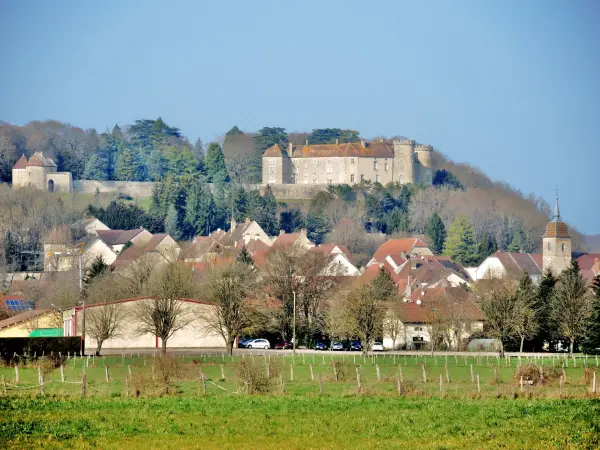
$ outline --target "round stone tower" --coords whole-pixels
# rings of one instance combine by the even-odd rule
[[[417,160],[420,164],[418,178],[418,182],[426,184],[432,184],[433,177],[432,154],[433,150],[432,146],[428,145],[416,145],[414,148]]]
[[[567,224],[561,220],[558,201],[558,193],[557,195],[553,220],[547,224],[545,233],[543,237],[543,270],[550,269],[557,276],[564,270],[570,266],[572,258],[571,236],[569,234]]]
[[[394,156],[393,175],[393,181],[403,184],[408,183],[413,183],[417,182],[414,171],[415,151],[415,140],[394,140],[393,143]]]
[[[23,154],[21,157],[12,168],[12,184],[13,188],[17,188],[27,186],[28,178],[28,173],[27,166],[28,162],[26,157]]]

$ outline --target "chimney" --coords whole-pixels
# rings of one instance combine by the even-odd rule
[[[360,142],[362,147],[365,148],[366,148],[366,144],[365,140],[361,139],[361,140]]]
[[[418,259],[416,258],[410,258],[410,265],[411,269],[416,269],[418,266]]]
[[[237,223],[235,219],[233,217],[231,220],[231,226],[230,231],[232,234],[235,229],[237,225]]]
[[[339,145],[339,139],[336,138],[336,145]]]
[[[402,258],[406,260],[407,259],[407,255],[405,251],[402,251],[401,256]]]
[[[409,276],[407,282],[407,284],[405,292],[405,296],[406,296],[408,300],[412,294],[411,276]]]

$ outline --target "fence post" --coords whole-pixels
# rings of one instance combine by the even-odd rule
[[[2,375],[3,392],[4,396],[5,395],[7,394],[7,390],[6,385],[5,377],[6,376]]]
[[[563,366],[562,371],[562,375],[564,380],[562,381],[566,382],[567,381],[567,377],[566,372]]]
[[[378,364],[376,364],[377,381],[380,382],[381,380],[380,373],[380,369]]]
[[[319,384],[320,394],[323,394],[323,382],[322,377],[323,376],[319,375]]]
[[[357,364],[356,369],[356,376],[357,388],[357,392],[360,393],[361,391],[361,384],[359,367]]]
[[[128,372],[130,378],[132,375],[132,373],[130,365],[128,365]]]
[[[82,376],[82,382],[81,395],[84,396],[86,395],[86,374],[84,369]]]
[[[293,361],[291,365],[290,363],[290,381],[293,382],[294,380],[294,372]]]
[[[471,363],[470,367],[470,371],[471,381],[473,383],[475,382],[473,369],[473,365]]]
[[[44,379],[43,375],[44,374],[40,375],[40,391],[41,395],[45,395]]]
[[[397,378],[397,390],[399,395],[402,395],[402,383],[401,378],[399,375]]]
[[[481,393],[480,388],[480,378],[478,373],[476,377],[477,381],[477,386],[478,394],[480,394]]]
[[[596,395],[596,371],[593,372],[592,385],[592,394]]]
[[[422,369],[422,378],[424,383],[427,383],[427,378],[426,374],[425,365],[423,364],[421,365]]]
[[[522,394],[524,387],[523,376],[521,376],[520,379],[520,391]]]
[[[403,373],[402,366],[400,365],[398,366],[399,372],[399,378],[402,383],[403,381]]]
[[[542,383],[544,382],[544,378],[543,367],[541,364],[539,367],[540,383]]]
[[[16,382],[18,385],[19,381],[19,371],[18,366],[19,365],[15,364],[15,376]]]
[[[38,363],[38,384],[41,384],[42,375],[41,374],[41,369]]]
[[[494,366],[494,379],[497,384],[498,382],[498,373],[497,366]]]
[[[336,363],[332,363],[332,364],[334,375],[335,380],[338,381],[338,375],[337,368],[335,364]]]
[[[201,378],[203,386],[203,395],[206,396],[207,392],[206,380],[205,376],[203,372],[201,372]]]
[[[311,381],[314,381],[314,375],[313,368],[312,364],[309,364],[310,373],[311,377]]]
[[[269,365],[265,360],[266,368],[266,374],[268,379],[270,379],[270,369]]]
[[[222,380],[225,380],[224,368],[223,364],[220,365],[221,371],[221,376]]]
[[[563,375],[561,375],[559,379],[559,394],[562,398],[562,390],[564,381],[563,379]]]
[[[105,365],[105,379],[108,384],[109,381],[109,372],[108,367],[109,366]]]
[[[282,394],[286,394],[286,388],[284,378],[282,374],[280,378],[281,384]]]
[[[445,368],[446,379],[447,383],[450,383],[450,378],[449,373],[448,366],[446,363]]]
[[[439,380],[439,385],[440,393],[444,392],[443,391],[443,378],[442,373],[440,373]]]
[[[129,383],[128,385],[129,378],[127,374],[125,376],[125,384],[126,396],[129,396]]]
[[[64,367],[61,363],[60,368],[61,382],[65,383],[63,382],[65,381],[64,374]]]

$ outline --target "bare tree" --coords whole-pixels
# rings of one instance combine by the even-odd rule
[[[201,313],[201,317],[206,324],[206,332],[216,333],[222,336],[225,342],[228,353],[232,355],[235,338],[245,330],[253,325],[256,314],[251,304],[251,300],[257,280],[257,275],[252,267],[237,261],[226,265],[210,267],[204,276],[202,286],[202,297],[215,305]]]
[[[106,340],[120,336],[124,332],[125,321],[128,315],[123,303],[118,301],[121,295],[121,290],[119,286],[111,275],[107,274],[95,278],[93,282],[88,286],[87,293],[87,301],[89,305],[103,303],[86,310],[86,334],[95,340],[97,346],[96,351],[99,355],[103,344]]]
[[[496,280],[483,295],[481,304],[481,308],[486,318],[486,322],[489,328],[490,334],[499,339],[501,344],[500,351],[501,356],[504,356],[504,343],[516,335],[516,330],[515,325],[519,311],[515,295],[514,282],[507,280]]]
[[[430,294],[422,304],[424,319],[424,325],[428,333],[430,340],[431,355],[433,356],[437,343],[442,340],[449,327],[447,312],[447,301],[437,294]]]
[[[361,343],[363,354],[367,354],[369,349],[376,337],[382,333],[383,324],[387,309],[384,302],[379,299],[371,285],[357,285],[346,294],[342,294],[342,298],[337,302],[332,305],[329,309],[330,316],[327,321],[330,332],[333,336],[359,337]]]
[[[122,298],[131,297],[143,296],[149,293],[151,281],[151,276],[156,269],[156,259],[145,252],[138,258],[130,263],[121,271],[117,272],[117,281],[121,287]]]
[[[585,282],[579,271],[579,267],[576,261],[573,261],[571,267],[562,272],[559,277],[554,289],[550,304],[550,316],[558,331],[561,335],[568,339],[570,348],[570,354],[574,352],[574,344],[576,340],[584,335],[587,320],[591,313],[593,302],[591,293],[587,288]]]
[[[394,308],[388,309],[383,322],[383,335],[391,337],[392,343],[392,349],[395,350],[397,346],[397,341],[400,336],[405,330],[405,328],[402,322],[399,318]]]
[[[141,334],[150,333],[160,338],[162,342],[161,354],[166,354],[168,340],[174,333],[190,324],[193,318],[185,302],[180,299],[193,297],[198,293],[193,272],[183,264],[175,262],[166,264],[158,269],[150,284],[149,289],[150,298],[137,301],[134,309],[134,313],[138,320],[137,332]]]

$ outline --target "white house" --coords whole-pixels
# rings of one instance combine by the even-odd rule
[[[331,261],[325,270],[324,276],[359,276],[361,272],[352,262],[349,251],[345,246],[334,244],[323,244],[310,248],[310,251],[323,253],[331,257]]]
[[[89,332],[96,318],[100,316],[102,308],[119,308],[119,312],[124,317],[117,336],[107,340],[102,344],[102,349],[125,348],[129,349],[134,348],[158,349],[162,348],[162,342],[157,336],[147,333],[140,334],[138,330],[140,325],[139,314],[135,309],[143,302],[153,302],[153,298],[135,298],[116,302],[88,305],[85,310],[86,318],[86,351],[96,351],[97,343]],[[202,348],[210,347],[225,348],[225,342],[220,335],[210,330],[206,323],[202,318],[210,309],[215,307],[211,304],[191,299],[180,299],[185,316],[186,325],[171,336],[167,342],[167,348]],[[65,336],[76,336],[81,335],[82,330],[83,310],[82,306],[77,306],[63,314]]]
[[[87,218],[81,219],[71,225],[71,229],[73,230],[73,234],[86,235],[97,235],[97,231],[107,231],[111,229],[98,219],[94,217]]]
[[[497,252],[487,257],[477,268],[471,268],[469,272],[475,281],[483,279],[519,278],[525,270],[528,273],[533,282],[539,283],[542,276],[542,254],[536,254],[509,252]]]

